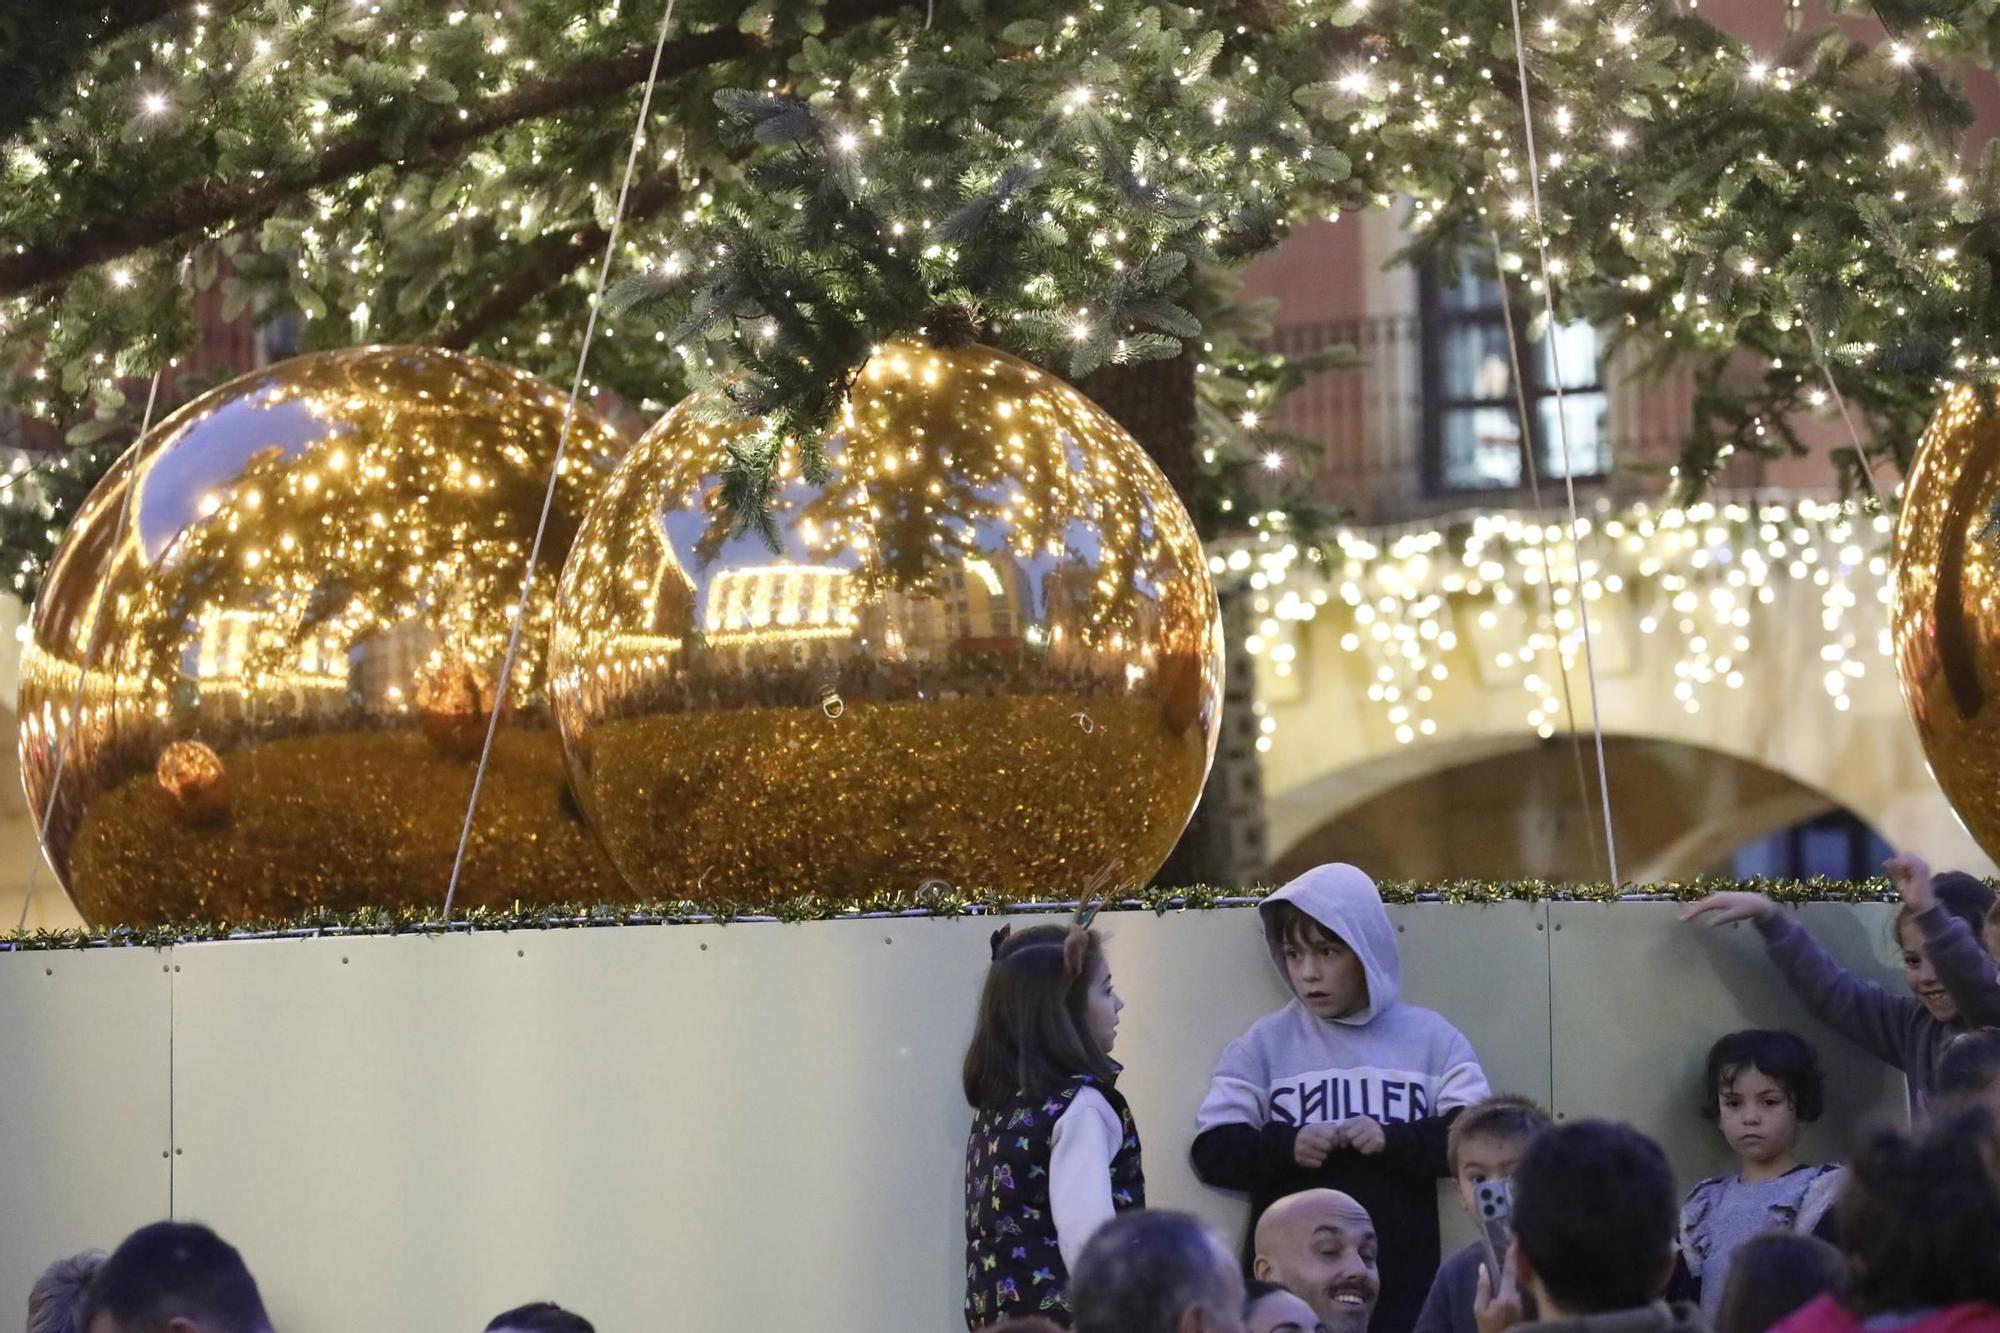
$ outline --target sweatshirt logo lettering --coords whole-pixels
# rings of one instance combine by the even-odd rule
[[[1368,1116],[1386,1124],[1408,1123],[1433,1115],[1434,1098],[1429,1080],[1398,1072],[1373,1070],[1321,1070],[1295,1075],[1272,1085],[1269,1091],[1270,1119],[1274,1122],[1299,1126],[1337,1121],[1355,1116]]]

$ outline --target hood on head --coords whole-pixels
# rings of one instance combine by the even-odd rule
[[[1346,943],[1359,958],[1367,981],[1368,1000],[1360,1010],[1333,1021],[1361,1026],[1395,1003],[1400,989],[1400,961],[1391,924],[1375,883],[1360,869],[1340,862],[1314,867],[1270,894],[1258,904],[1273,961],[1289,991],[1290,983],[1283,958],[1282,941],[1272,938],[1270,926],[1276,904],[1288,903],[1308,915]]]

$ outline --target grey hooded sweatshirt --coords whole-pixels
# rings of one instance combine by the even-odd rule
[[[1257,1021],[1224,1050],[1198,1117],[1191,1159],[1200,1178],[1212,1185],[1246,1191],[1251,1203],[1249,1254],[1258,1218],[1273,1201],[1301,1190],[1322,1187],[1346,1191],[1367,1209],[1378,1235],[1382,1289],[1370,1333],[1405,1333],[1413,1327],[1440,1260],[1436,1181],[1448,1175],[1445,1138],[1455,1113],[1491,1093],[1470,1041],[1436,1012],[1399,1002],[1400,966],[1394,931],[1372,880],[1353,866],[1333,864],[1315,868],[1268,896],[1259,907],[1268,929],[1276,905],[1289,902],[1325,927],[1355,951],[1367,981],[1367,1000],[1357,1011],[1334,1020],[1319,1019],[1298,999]],[[1298,1165],[1292,1151],[1300,1127],[1367,1115],[1382,1124],[1387,1145],[1376,1155],[1338,1148],[1315,1170]],[[1285,977],[1281,942],[1273,940],[1271,956]]]

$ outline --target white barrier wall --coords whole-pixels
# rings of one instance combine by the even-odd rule
[[[612,928],[424,937],[235,942],[146,950],[0,955],[0,1069],[0,1321],[15,1319],[39,1265],[88,1243],[109,1247],[137,1222],[166,1213],[208,1222],[241,1246],[283,1333],[476,1329],[505,1306],[550,1297],[586,1313],[602,1331],[806,1327],[837,1333],[960,1328],[963,1137],[969,1117],[956,1088],[992,919]],[[1715,1132],[1694,1116],[1700,1060],[1715,1035],[1751,1023],[1804,1030],[1828,1059],[1833,1110],[1812,1148],[1829,1154],[1863,1113],[1900,1107],[1901,1080],[1802,1018],[1749,933],[1680,927],[1666,904],[1392,908],[1405,958],[1405,998],[1444,1010],[1474,1041],[1495,1085],[1549,1099],[1560,1114],[1630,1117],[1666,1141],[1688,1183],[1725,1160]],[[1152,1202],[1200,1211],[1235,1238],[1241,1204],[1195,1182],[1185,1163],[1193,1113],[1222,1044],[1286,996],[1247,911],[1100,917],[1126,1011],[1118,1054],[1144,1139]],[[1890,983],[1887,907],[1814,905],[1803,916],[1828,947]]]

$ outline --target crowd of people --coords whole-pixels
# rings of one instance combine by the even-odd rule
[[[1825,1080],[1814,1048],[1794,1032],[1746,1028],[1713,1043],[1693,1109],[1715,1124],[1737,1165],[1682,1194],[1660,1145],[1632,1126],[1591,1119],[1560,1123],[1530,1098],[1492,1089],[1470,1041],[1438,1013],[1402,1002],[1396,933],[1373,882],[1351,865],[1322,865],[1268,896],[1258,908],[1273,962],[1295,997],[1224,1048],[1197,1118],[1190,1167],[1202,1182],[1247,1194],[1252,1210],[1240,1255],[1190,1215],[1147,1208],[1140,1134],[1112,1055],[1123,1013],[1101,936],[1085,922],[997,930],[962,1079],[974,1116],[966,1151],[966,1325],[1002,1333],[1620,1333],[2000,1333],[2000,981],[1992,951],[2000,914],[1985,884],[1900,857],[1888,866],[1903,903],[1894,923],[1908,994],[1898,994],[1846,969],[1769,898],[1721,893],[1690,906],[1684,919],[1754,923],[1772,963],[1821,1022],[1908,1075],[1914,1127],[1868,1130],[1844,1165],[1801,1160],[1799,1133],[1826,1109]],[[27,1333],[273,1333],[255,1282],[236,1249],[198,1223],[162,1222],[138,1230],[109,1255],[88,1252],[53,1263],[30,1296]],[[593,1333],[587,1319],[543,1302],[496,1315],[486,1333]],[[1449,1179],[1481,1239],[1443,1256],[1435,1182]]]
[[[1957,1333],[2000,1328],[2000,983],[1993,954],[2000,916],[1987,885],[1902,856],[1887,867],[1903,903],[1894,922],[1908,993],[1894,992],[1847,969],[1765,895],[1721,892],[1690,906],[1685,921],[1754,922],[1771,962],[1814,1016],[1909,1078],[1913,1128],[1870,1130],[1844,1165],[1801,1160],[1799,1135],[1826,1107],[1825,1081],[1815,1049],[1795,1032],[1753,1029],[1723,1034],[1711,1048],[1695,1105],[1735,1155],[1735,1168],[1680,1192],[1663,1149],[1637,1128],[1595,1119],[1560,1124],[1529,1098],[1492,1090],[1471,1043],[1440,1014],[1402,1002],[1395,931],[1372,881],[1351,865],[1318,866],[1259,904],[1267,945],[1295,999],[1255,1022],[1222,1052],[1195,1126],[1190,1165],[1200,1181],[1248,1195],[1251,1225],[1237,1257],[1191,1216],[1147,1209],[1139,1130],[1111,1057],[1122,1009],[1101,941],[1086,923],[997,930],[963,1082],[974,1115],[965,1168],[967,1328],[1029,1333],[1505,1333],[1518,1327],[1560,1333]],[[1449,1178],[1482,1239],[1443,1257],[1434,1184]]]
[[[236,1248],[198,1223],[165,1221],[139,1228],[109,1255],[93,1250],[57,1261],[42,1273],[29,1293],[26,1333],[274,1333],[256,1281]],[[503,1312],[486,1324],[484,1333],[596,1333],[588,1319],[551,1302],[536,1302]]]

